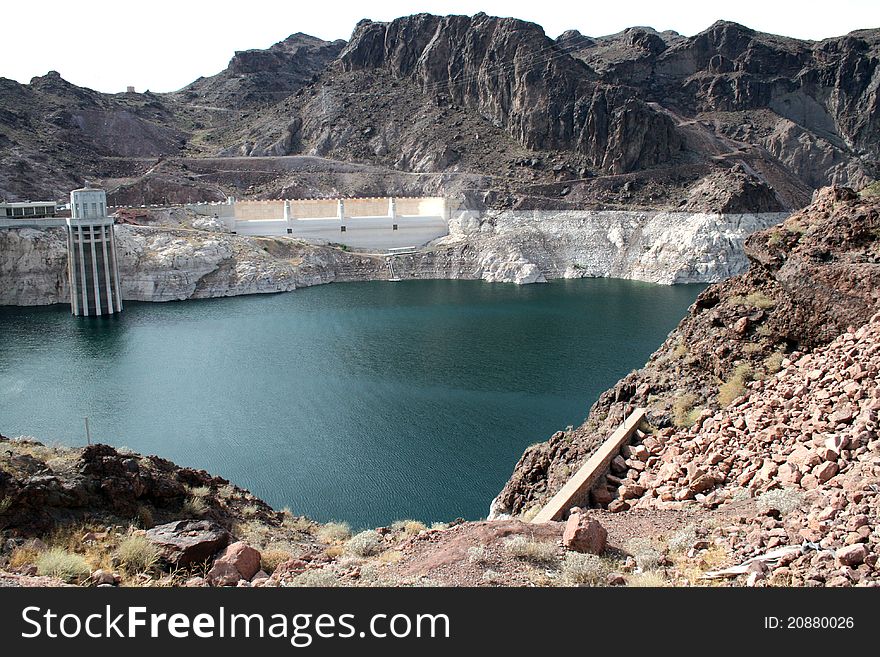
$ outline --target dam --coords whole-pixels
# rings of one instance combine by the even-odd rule
[[[249,200],[240,201],[230,197],[224,203],[201,203],[184,206],[199,215],[218,218],[232,233],[261,236],[294,236],[316,244],[340,244],[353,249],[372,251],[421,246],[448,233],[450,214],[447,199],[440,197],[375,197],[369,198]]]

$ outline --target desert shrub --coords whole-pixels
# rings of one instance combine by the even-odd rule
[[[555,544],[531,540],[523,536],[516,536],[505,541],[504,545],[509,554],[517,558],[538,563],[554,562],[557,558],[557,549]]]
[[[90,576],[90,566],[83,556],[60,548],[53,548],[39,554],[36,559],[37,570],[40,575],[56,577],[67,582]]]
[[[573,552],[567,552],[562,565],[562,583],[566,585],[589,585],[593,586],[603,584],[612,570],[605,561],[596,555]]]
[[[697,529],[695,524],[690,524],[672,534],[667,542],[669,549],[674,552],[685,552],[691,548],[698,539]]]
[[[744,353],[749,354],[755,354],[760,352],[764,349],[763,345],[757,342],[751,342],[744,345],[743,348]]]
[[[334,587],[339,586],[339,581],[335,572],[329,568],[320,568],[322,569],[307,570],[292,578],[287,584],[287,586],[296,587]]]
[[[430,528],[433,530],[443,530],[448,529],[449,526],[448,523],[440,522],[433,522]]]
[[[369,557],[378,554],[382,549],[383,542],[379,533],[374,530],[365,530],[353,536],[346,544],[346,552],[361,557]]]
[[[330,522],[321,526],[317,532],[317,536],[320,541],[327,544],[337,542],[346,541],[351,535],[351,528],[347,523],[339,522]]]
[[[331,559],[336,558],[342,556],[345,552],[344,546],[340,545],[331,545],[324,550],[324,554]]]
[[[491,585],[498,584],[503,582],[504,578],[502,574],[496,571],[490,569],[485,571],[482,575],[482,580],[486,583]]]
[[[279,565],[291,559],[292,555],[286,550],[275,548],[271,548],[261,552],[261,566],[263,570],[270,574],[274,572]]]
[[[133,535],[125,538],[121,541],[117,549],[117,555],[124,568],[130,572],[141,572],[148,571],[154,567],[159,559],[159,552],[156,546],[149,542],[144,536]]]
[[[627,551],[632,555],[641,571],[646,571],[655,570],[662,565],[664,559],[663,555],[653,544],[649,539],[643,538],[636,538],[629,541],[626,545]]]
[[[674,349],[672,353],[672,357],[679,359],[684,358],[688,354],[688,350],[686,346],[683,342],[679,342]]]
[[[468,560],[470,563],[481,564],[487,562],[488,552],[484,546],[470,546],[467,551]]]
[[[770,490],[764,493],[759,496],[756,501],[758,508],[762,511],[766,511],[774,509],[784,515],[792,512],[798,509],[804,504],[805,498],[802,492],[794,488],[787,487]]]
[[[409,536],[414,536],[427,529],[426,525],[421,522],[413,520],[398,520],[391,525],[391,529],[396,532],[401,532]]]
[[[717,401],[722,408],[728,406],[731,402],[745,393],[746,384],[753,379],[754,374],[750,365],[744,363],[736,367],[731,377],[720,386]]]
[[[674,400],[672,409],[673,417],[673,424],[679,428],[689,428],[695,424],[702,410],[701,408],[693,408],[697,400],[696,396],[691,393],[686,393],[679,396]]]
[[[860,190],[860,195],[863,197],[873,197],[880,196],[880,181],[874,181]]]

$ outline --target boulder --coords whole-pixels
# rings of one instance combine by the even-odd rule
[[[868,554],[868,550],[864,544],[859,543],[840,548],[835,553],[836,561],[842,566],[856,566],[864,562]]]
[[[261,558],[260,552],[240,541],[230,545],[216,558],[212,567],[207,576],[209,583],[216,586],[225,586],[237,583],[240,579],[249,580],[255,576],[260,570]]]
[[[582,513],[572,513],[569,517],[563,533],[563,546],[570,550],[598,555],[604,552],[607,542],[607,530],[597,521]]]
[[[159,548],[161,557],[166,562],[174,566],[184,566],[208,560],[229,542],[230,535],[223,527],[206,520],[182,520],[161,525],[147,531],[145,535],[148,540]]]

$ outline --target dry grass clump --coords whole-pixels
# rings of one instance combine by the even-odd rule
[[[270,574],[274,572],[279,565],[293,558],[293,555],[287,550],[275,548],[270,548],[261,552],[261,566],[264,571]]]
[[[409,536],[414,536],[427,529],[426,525],[421,522],[413,520],[398,520],[391,525],[391,529],[396,532],[401,532]]]
[[[672,585],[670,581],[666,579],[662,573],[655,571],[649,571],[645,572],[632,574],[626,577],[628,587],[646,587],[651,588],[664,587],[668,587]]]
[[[351,528],[347,523],[341,522],[330,522],[321,526],[317,531],[316,536],[322,543],[329,544],[344,541],[351,537]]]
[[[775,352],[766,359],[764,363],[765,370],[769,374],[775,374],[782,369],[782,362],[784,359],[784,354],[781,352]]]
[[[538,563],[544,563],[555,562],[557,559],[557,545],[550,543],[537,541],[529,539],[523,536],[516,536],[505,541],[504,546],[508,553],[517,558]]]
[[[183,503],[180,511],[184,516],[199,517],[206,511],[207,506],[203,498],[200,497],[188,496]]]
[[[604,584],[612,570],[608,563],[597,555],[573,552],[567,552],[563,561],[561,572],[561,584],[569,586],[584,585],[595,586]]]
[[[122,567],[132,573],[149,571],[159,562],[159,550],[143,536],[137,535],[125,537],[119,544],[116,553]]]
[[[690,428],[695,424],[703,408],[693,408],[697,400],[695,395],[691,393],[686,393],[677,397],[673,403],[672,414],[673,412],[673,424],[679,428]]]
[[[718,404],[722,407],[726,407],[736,399],[744,394],[747,383],[753,379],[754,373],[751,367],[748,363],[742,363],[736,367],[730,378],[720,386],[717,398]]]
[[[741,305],[757,309],[767,309],[771,308],[775,305],[775,301],[761,291],[755,291],[745,296],[739,295],[731,297],[729,302],[735,305]]]
[[[52,548],[39,554],[35,560],[35,564],[39,575],[56,577],[66,582],[70,582],[88,577],[91,572],[90,565],[83,556],[66,550],[62,548]]]

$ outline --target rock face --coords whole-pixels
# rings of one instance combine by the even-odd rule
[[[266,50],[237,51],[225,71],[208,78],[201,78],[175,94],[183,100],[227,107],[245,108],[262,106],[281,100],[299,90],[336,59],[346,42],[340,40],[329,42],[301,33],[296,33]]]
[[[395,77],[407,78],[432,95],[446,95],[453,103],[468,107],[502,127],[529,149],[574,149],[584,154],[593,165],[615,174],[670,161],[681,149],[681,141],[671,120],[643,103],[628,89],[597,86],[595,73],[580,62],[557,51],[554,44],[537,25],[514,19],[498,19],[479,14],[473,17],[419,14],[384,23],[361,21],[339,59],[346,72],[378,67],[390,70]]]
[[[564,483],[570,470],[577,467],[635,406],[647,407],[649,423],[661,429],[698,422],[743,392],[750,379],[764,377],[776,371],[786,354],[813,349],[828,343],[850,327],[865,324],[880,306],[880,244],[877,230],[880,225],[880,204],[871,198],[861,199],[849,189],[827,188],[820,192],[812,205],[774,228],[753,234],[744,244],[750,267],[746,273],[705,289],[684,319],[642,369],[629,375],[600,397],[583,425],[571,432],[557,432],[549,441],[527,449],[492,508],[494,513],[519,512],[541,503]],[[601,483],[616,490],[630,474],[634,484],[640,471],[629,458],[621,477]],[[700,476],[713,474],[709,471],[689,476],[693,496],[717,484]],[[826,467],[808,475],[833,479],[833,468]],[[644,445],[649,453],[656,454],[662,445],[657,442]],[[793,480],[803,471],[797,474],[787,468],[785,476]]]
[[[777,213],[734,215],[687,213],[594,211],[507,211],[489,213],[483,218],[463,216],[450,222],[450,235],[436,242],[433,248],[435,258],[447,260],[447,265],[436,265],[451,278],[478,278],[489,281],[528,283],[560,278],[607,277],[624,278],[664,284],[719,281],[742,272],[748,263],[742,251],[743,240],[753,232],[776,224],[787,215]],[[421,262],[419,258],[401,258],[403,265],[394,267],[407,274],[411,265],[417,277],[425,277],[414,268]]]
[[[1,515],[3,528],[26,534],[43,531],[59,522],[77,522],[90,513],[93,519],[97,513],[128,519],[135,517],[144,509],[160,518],[163,513],[178,513],[187,497],[189,488],[203,488],[213,492],[204,498],[207,520],[229,526],[236,517],[232,509],[214,497],[214,491],[229,486],[229,481],[189,468],[182,468],[156,456],[143,457],[118,451],[108,445],[94,445],[78,450],[46,447],[35,441],[9,441],[0,435],[0,445],[5,453],[10,454],[0,470],[0,498],[10,500],[9,505]],[[261,514],[270,514],[269,506],[246,493],[246,504],[256,506]]]
[[[162,559],[168,563],[177,566],[186,566],[208,560],[220,550],[226,546],[229,540],[229,533],[223,528],[209,521],[197,520],[184,520],[170,523],[156,527],[147,531],[146,538],[160,549]]]

